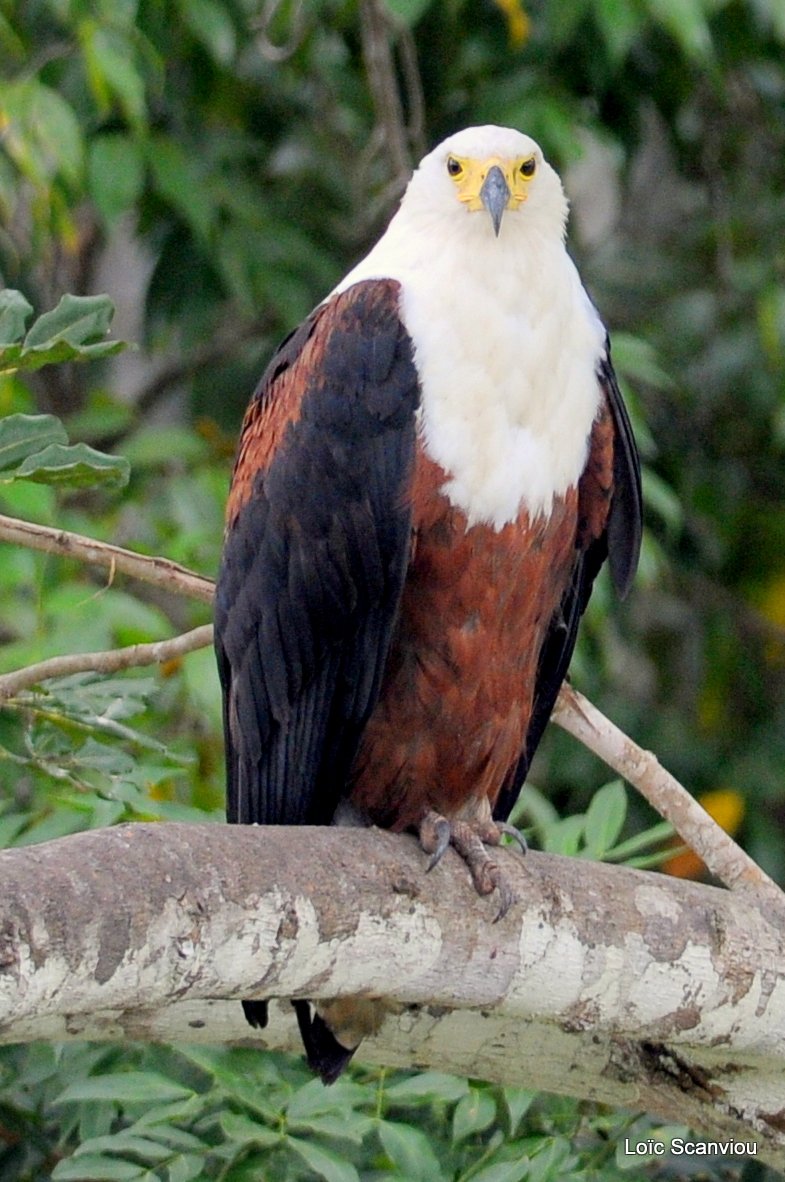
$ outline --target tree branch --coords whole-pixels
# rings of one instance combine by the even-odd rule
[[[630,782],[675,829],[718,879],[734,890],[752,890],[761,907],[765,905],[785,928],[785,896],[777,886],[659,763],[655,756],[639,747],[578,692],[565,684],[559,695],[552,719],[580,741]],[[102,566],[113,574],[116,570],[180,594],[212,603],[214,582],[162,557],[150,557],[71,533],[0,515],[0,539]],[[46,678],[90,670],[108,673],[138,665],[158,663],[211,644],[212,628],[205,626],[166,641],[91,654],[76,654],[56,658],[0,676],[0,702]]]
[[[274,1007],[270,1028],[258,1034],[244,1026],[239,1005],[219,1001],[244,996],[315,999],[358,994],[389,998],[391,1010],[379,1034],[362,1045],[358,1058],[395,1065],[426,1066],[623,1105],[758,1144],[762,1158],[785,1169],[785,944],[781,931],[746,898],[715,888],[631,870],[535,853],[498,852],[521,900],[500,924],[493,923],[494,904],[476,897],[463,864],[451,852],[430,875],[414,839],[373,830],[136,824],[0,853],[0,1040],[10,1042],[71,1037],[252,1040],[263,1047],[296,1045],[288,1004]]]
[[[396,73],[392,41],[395,30],[395,22],[385,7],[377,0],[362,0],[359,11],[363,55],[366,73],[375,108],[377,127],[382,133],[381,140],[385,155],[391,163],[392,187],[397,197],[402,192],[411,176],[412,166],[409,136]],[[411,63],[409,59],[407,83],[412,88]],[[421,115],[417,110],[415,119]]]
[[[144,555],[73,533],[6,516],[0,514],[0,540],[25,546],[37,550],[83,561],[110,570],[110,583],[117,571],[132,577],[166,589],[171,592],[207,603],[213,602],[214,582],[166,558]]]
[[[211,644],[213,639],[213,625],[204,625],[164,641],[137,644],[107,651],[57,656],[0,676],[0,705],[22,690],[32,687],[47,679],[88,671],[108,674],[129,668],[164,663]]]
[[[636,788],[658,813],[672,824],[681,838],[703,861],[711,873],[732,890],[747,891],[785,931],[785,894],[732,839],[671,774],[664,769],[654,754],[641,748],[607,718],[587,699],[566,683],[561,689],[552,719],[592,751]]]

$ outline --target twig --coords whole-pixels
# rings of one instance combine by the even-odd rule
[[[162,587],[172,592],[208,603],[212,602],[214,591],[213,581],[165,558],[144,555],[76,534],[0,515],[0,540],[17,544],[41,551],[78,559],[109,570],[113,576],[117,571],[140,580]]]
[[[213,637],[213,625],[203,625],[185,633],[163,641],[138,644],[101,652],[57,656],[0,676],[0,703],[7,701],[20,691],[38,684],[47,679],[89,671],[107,674],[134,667],[164,663],[211,644]]]
[[[606,717],[585,697],[568,685],[561,688],[552,719],[592,751],[636,788],[660,815],[670,822],[684,841],[702,860],[713,875],[732,890],[752,889],[778,913],[781,922],[785,922],[785,895],[765,873],[721,828],[674,777],[662,767],[654,754],[640,747]]]
[[[261,16],[252,23],[258,30],[258,42],[261,53],[268,61],[281,62],[288,60],[297,50],[301,42],[305,25],[304,4],[299,0],[293,5],[290,15],[291,30],[287,44],[276,44],[270,37],[270,28],[281,6],[279,0],[266,0]]]
[[[424,156],[427,150],[425,107],[425,102],[418,63],[416,43],[411,30],[407,27],[400,27],[399,54],[408,110],[408,135],[417,161]]]
[[[377,126],[382,129],[384,150],[390,162],[390,169],[398,194],[403,190],[411,174],[411,158],[406,125],[396,73],[391,40],[393,29],[393,21],[378,0],[363,0],[360,6],[360,25],[364,63],[376,113]]]

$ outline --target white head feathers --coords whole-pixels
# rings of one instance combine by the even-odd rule
[[[444,492],[472,523],[484,522],[499,530],[525,510],[533,517],[550,511],[553,499],[578,481],[586,460],[589,436],[600,398],[596,367],[604,351],[605,332],[563,244],[568,204],[558,177],[533,139],[513,129],[486,126],[469,128],[450,137],[422,159],[384,236],[335,290],[365,279],[392,278],[401,284],[400,312],[411,338],[421,383],[420,436],[425,450],[446,472]],[[480,191],[493,165],[498,164],[510,191],[497,238]]]

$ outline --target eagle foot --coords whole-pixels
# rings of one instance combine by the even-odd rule
[[[470,872],[475,889],[480,896],[491,894],[495,889],[499,892],[500,904],[494,923],[502,919],[517,899],[517,895],[485,846],[498,846],[503,833],[515,837],[524,852],[527,848],[524,836],[507,823],[497,824],[491,820],[477,819],[470,821],[459,819],[449,820],[432,810],[427,810],[420,823],[419,834],[421,848],[431,856],[426,871],[431,871],[439,862],[450,845],[454,847],[466,864]]]

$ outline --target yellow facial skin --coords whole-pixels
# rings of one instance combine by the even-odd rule
[[[457,198],[471,211],[479,211],[485,207],[480,193],[489,172],[495,165],[501,170],[509,190],[509,196],[505,209],[517,210],[528,199],[528,189],[537,167],[536,157],[531,155],[514,159],[505,159],[495,156],[481,160],[450,155],[447,161],[447,171],[455,185]]]

